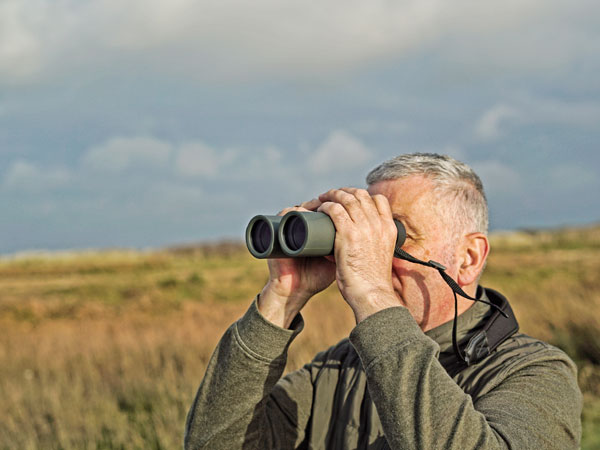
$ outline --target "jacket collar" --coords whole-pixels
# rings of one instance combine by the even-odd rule
[[[474,304],[470,307],[457,318],[457,340],[460,345],[468,341],[475,333],[481,329],[492,312],[489,306],[480,302],[474,302]],[[455,359],[452,346],[452,339],[453,319],[443,324],[424,333],[436,342],[437,342],[440,348],[440,362],[446,361],[448,358]],[[476,298],[489,301],[485,288],[478,286],[476,294]]]

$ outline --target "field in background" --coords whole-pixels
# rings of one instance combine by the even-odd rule
[[[266,263],[252,259],[240,245],[224,244],[147,253],[122,251],[53,254],[0,259],[0,449],[142,449],[181,449],[185,417],[212,351],[223,331],[245,311],[250,301],[261,288],[267,278]],[[600,227],[581,229],[513,233],[493,236],[493,249],[482,284],[500,290],[509,297],[524,331],[566,349],[579,366],[579,381],[585,397],[583,449],[600,448]],[[319,350],[345,337],[353,326],[353,316],[334,287],[310,301],[304,314],[307,327],[291,348],[288,370],[297,368]]]

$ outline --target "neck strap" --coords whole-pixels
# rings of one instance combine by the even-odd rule
[[[455,308],[453,325],[452,342],[454,351],[458,359],[468,365],[473,362],[468,354],[466,358],[458,345],[457,340],[457,332],[458,304],[457,295],[473,301],[484,303],[488,305],[496,310],[496,316],[499,314],[508,319],[509,317],[502,307],[491,302],[473,297],[469,296],[458,284],[455,280],[450,277],[446,272],[446,267],[435,261],[429,260],[427,262],[414,257],[396,245],[394,252],[394,257],[418,264],[436,269],[444,280],[453,291]]]

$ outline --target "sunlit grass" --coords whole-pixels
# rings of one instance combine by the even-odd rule
[[[240,316],[267,279],[266,263],[252,259],[242,247],[225,244],[194,249],[188,248],[158,252],[115,251],[34,255],[0,260],[0,449],[181,448],[185,416],[214,346],[228,325]],[[600,310],[600,226],[596,228],[499,236],[493,238],[493,251],[482,284],[502,291],[510,298],[524,331],[564,348],[578,362],[580,383],[585,396],[583,449],[600,447],[600,324],[597,317]],[[291,348],[288,369],[298,368],[318,351],[346,336],[354,324],[351,312],[333,286],[310,302],[305,311],[306,328]]]

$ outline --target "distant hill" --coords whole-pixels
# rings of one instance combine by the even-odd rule
[[[567,226],[556,228],[510,230],[491,232],[489,237],[492,246],[496,251],[507,250],[516,251],[534,248],[540,249],[547,248],[600,248],[600,223],[583,226]],[[139,250],[128,248],[87,249],[73,250],[38,250],[17,252],[12,254],[0,255],[0,259],[23,259],[61,257],[75,257],[82,254],[131,253],[146,253],[165,252],[177,255],[200,256],[208,257],[218,255],[229,256],[246,250],[245,241],[229,239],[225,240],[206,241],[172,245],[168,247],[145,250]]]
[[[509,230],[491,232],[489,237],[491,244],[495,249],[522,250],[534,247],[538,249],[549,248],[568,248],[573,249],[585,247],[600,248],[600,223],[583,226],[567,226],[556,228]],[[202,254],[207,256],[219,254],[231,254],[245,249],[245,243],[241,241],[229,240],[225,241],[205,242],[167,247],[167,251],[179,254]]]
[[[600,248],[600,224],[591,225],[576,227],[565,227],[549,229],[527,229],[512,231],[498,231],[490,234],[490,241],[493,248],[512,250],[516,250],[532,248],[540,249],[547,248],[552,248],[556,249],[563,248],[567,249],[586,248]]]

